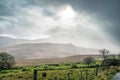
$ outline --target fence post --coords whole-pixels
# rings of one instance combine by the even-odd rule
[[[80,69],[80,76],[81,74],[80,79],[81,80],[82,80],[82,71]]]
[[[96,65],[96,77],[98,74],[99,65]]]
[[[86,69],[86,80],[88,80],[88,71]]]
[[[68,80],[70,80],[70,73],[68,73]]]
[[[34,70],[34,72],[33,76],[34,80],[37,80],[37,70]]]

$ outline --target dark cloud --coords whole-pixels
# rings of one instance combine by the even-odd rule
[[[113,22],[115,23],[113,23],[109,26],[104,29],[109,32],[110,35],[114,38],[115,38],[119,45],[120,43],[120,23]]]
[[[118,16],[120,18],[119,16],[120,12],[120,0],[113,0],[115,1],[111,0],[59,0],[62,5],[63,3],[66,4],[64,3],[72,5],[74,9],[75,8],[77,11],[81,12],[79,11],[83,10],[90,13],[96,14],[103,18],[113,19],[111,20],[116,19],[118,19]]]
[[[120,38],[120,35],[117,33],[120,33],[119,28],[120,28],[119,24],[120,26],[120,0],[34,0],[35,1],[30,4],[34,3],[33,4],[35,5],[36,4],[40,6],[43,6],[48,7],[50,5],[58,6],[67,5],[72,5],[73,8],[80,13],[82,12],[80,11],[85,11],[87,13],[92,15],[92,14],[96,16],[98,18],[95,18],[99,21],[97,22],[101,22],[113,24],[112,26],[108,25],[100,26],[103,27],[104,27],[107,32],[112,35],[114,35],[114,38],[118,39],[119,42]],[[47,11],[45,13],[48,15],[53,15]],[[32,1],[34,1],[32,0],[30,0]]]
[[[9,16],[13,14],[13,10],[5,6],[1,5],[0,6],[0,16]]]
[[[21,7],[25,7],[28,6],[28,2],[25,0],[0,0],[0,16],[13,16],[17,15],[17,14],[19,11]]]
[[[120,43],[120,34],[119,36],[120,30],[120,0],[0,0],[0,23],[1,21],[0,28],[0,33],[5,33],[3,32],[10,34],[10,33],[14,34],[18,34],[21,36],[23,36],[28,33],[35,33],[34,35],[39,33],[40,31],[40,34],[45,33],[51,35],[58,35],[62,34],[66,35],[70,37],[79,37],[77,36],[85,37],[91,37],[92,39],[91,41],[95,42],[94,39],[98,41],[104,41],[101,36],[100,34],[105,37],[107,37],[103,35],[106,34],[113,38],[119,45]],[[85,13],[85,17],[88,15],[92,16],[94,21],[90,21],[89,24],[82,27],[82,25],[75,26],[73,29],[68,27],[69,25],[60,24],[58,18],[59,17],[53,17],[56,15],[55,11],[51,11],[50,8],[57,8],[64,6],[66,5],[70,5],[77,13],[81,14]],[[89,27],[90,22],[93,23],[100,25],[98,26],[100,27],[95,30],[93,30],[87,27],[88,25]],[[98,31],[105,32],[104,34],[101,33],[96,34],[97,32]],[[10,31],[9,30],[8,28],[13,28],[14,26],[14,29]],[[58,20],[58,24],[53,25],[55,22],[56,24]],[[43,11],[40,11],[41,7]],[[25,34],[22,34],[21,35],[22,31]],[[81,39],[76,38],[76,39],[81,40]],[[9,16],[13,16],[14,17],[9,17]],[[36,27],[38,28],[36,30],[35,26]],[[27,31],[25,33],[25,31],[22,30],[25,30]],[[66,34],[66,33],[70,33],[71,34]],[[64,26],[66,27],[68,28],[64,28]],[[42,17],[43,19],[43,20],[41,19]],[[81,20],[79,19],[78,19],[76,20]],[[76,22],[79,23],[79,21]],[[4,24],[1,23],[5,22],[4,23]],[[30,30],[27,29],[30,28]],[[80,18],[79,15],[78,17]],[[34,24],[31,23],[36,23]],[[5,26],[6,28],[3,27]],[[54,10],[56,9],[52,9]],[[34,25],[35,27],[33,27]],[[101,30],[99,31],[99,29]],[[30,35],[32,34],[28,34]],[[86,39],[88,38],[84,38]],[[49,21],[51,22],[48,22]],[[45,22],[47,23],[44,23]],[[56,27],[57,26],[59,27]],[[93,36],[90,36],[91,35]],[[97,42],[96,43],[97,45]]]
[[[54,16],[56,14],[47,9],[44,9],[43,14],[43,15],[48,16]]]
[[[62,3],[67,4],[73,5],[72,6],[73,8],[80,13],[82,12],[80,11],[85,11],[87,13],[92,15],[92,14],[96,16],[96,20],[99,22],[101,22],[106,23],[102,26],[100,27],[102,27],[107,31],[105,32],[109,32],[107,33],[113,36],[113,38],[117,39],[117,40],[120,44],[119,40],[120,42],[120,34],[119,36],[120,30],[120,25],[119,27],[120,23],[120,0],[58,0],[60,1],[56,0],[59,1],[56,3],[64,4]],[[106,25],[108,24],[113,24],[111,25]]]

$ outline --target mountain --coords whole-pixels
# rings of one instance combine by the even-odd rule
[[[21,39],[15,39],[7,37],[0,36],[0,48],[12,46],[19,44],[25,43],[30,41],[29,40]]]
[[[67,57],[70,56],[77,55],[92,54],[97,54],[97,49],[85,48],[75,46],[71,44],[64,44],[48,43],[30,43],[26,44],[21,44],[5,48],[1,48],[0,51],[1,52],[7,52],[12,55],[17,59],[40,59],[55,58]]]
[[[66,40],[68,40],[64,37],[63,41],[60,40],[61,37],[57,37],[53,38],[55,37],[50,38],[40,39],[33,40],[23,39],[16,39],[9,37],[0,36],[0,48],[8,47],[13,46],[20,44],[31,43],[53,43],[57,42],[60,43],[65,41]],[[68,41],[65,42],[67,43]]]
[[[48,64],[56,64],[69,63],[73,63],[83,61],[84,58],[90,56],[88,57],[93,57],[95,59],[99,59],[102,57],[99,55],[75,55],[77,56],[72,56],[60,58],[55,58],[41,59],[31,59],[21,60],[17,60],[16,65],[17,66],[22,66],[31,65],[35,65]]]

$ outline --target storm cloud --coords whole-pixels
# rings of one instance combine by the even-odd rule
[[[118,0],[90,0],[1,0],[0,3],[0,35],[10,37],[22,39],[47,39],[49,43],[50,42],[67,43],[71,43],[82,47],[97,48],[107,48],[115,50],[119,50],[120,38],[119,32],[120,28],[119,26],[120,24],[120,1]]]

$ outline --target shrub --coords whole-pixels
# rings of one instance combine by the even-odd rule
[[[13,56],[5,52],[1,52],[0,55],[0,69],[10,69],[15,65],[15,61]]]
[[[76,65],[72,65],[71,68],[77,68],[77,66]]]

